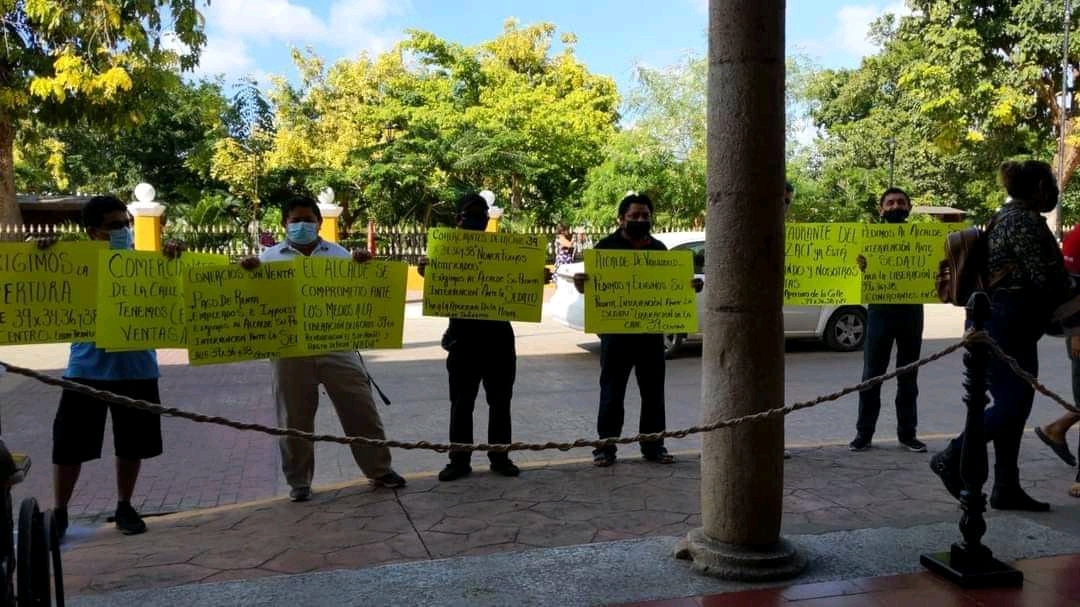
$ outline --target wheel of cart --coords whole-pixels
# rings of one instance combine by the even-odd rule
[[[16,568],[17,586],[17,607],[48,607],[52,604],[52,586],[55,579],[57,606],[63,607],[62,568],[60,562],[60,553],[54,518],[52,510],[41,512],[35,498],[29,497],[23,500],[20,507],[18,523],[17,558]]]
[[[0,544],[0,602],[3,607],[47,607],[51,605],[62,607],[64,603],[62,570],[59,544],[52,510],[42,512],[34,498],[25,498],[20,505],[16,527],[13,517],[12,487],[25,479],[30,467],[30,459],[25,455],[11,454],[0,439],[0,530],[5,539]],[[55,586],[55,602],[52,600]]]

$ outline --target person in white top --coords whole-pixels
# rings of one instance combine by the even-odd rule
[[[385,440],[385,433],[372,395],[371,382],[358,352],[348,351],[309,356],[271,359],[274,395],[279,426],[312,432],[319,399],[319,384],[325,388],[347,435]],[[239,265],[251,271],[263,262],[288,261],[303,256],[322,256],[350,258],[359,263],[370,261],[371,255],[366,249],[350,252],[340,245],[322,240],[319,235],[322,219],[316,200],[305,196],[295,196],[283,203],[282,214],[286,235],[285,241],[265,249],[258,257],[244,258]],[[291,488],[290,499],[297,502],[310,500],[314,467],[314,450],[312,441],[284,437],[279,440],[284,475]],[[351,448],[355,460],[363,473],[376,487],[401,488],[407,482],[391,468],[391,454],[388,448],[353,444]]]

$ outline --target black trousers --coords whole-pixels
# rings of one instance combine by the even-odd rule
[[[627,385],[631,371],[635,372],[641,398],[640,433],[662,432],[666,427],[664,390],[665,376],[665,363],[663,337],[658,334],[600,334],[601,345],[600,399],[597,426],[599,438],[617,437],[621,435],[625,416],[624,404]],[[641,451],[648,456],[654,454],[663,447],[663,440],[641,443]],[[614,454],[615,446],[595,450],[594,455],[604,452]]]
[[[900,367],[917,361],[920,356],[924,323],[923,305],[872,305],[868,306],[868,326],[864,349],[864,365],[862,379],[866,380],[884,374],[888,368],[894,343],[896,347],[896,366]],[[903,440],[916,438],[918,382],[917,370],[897,377],[896,405],[897,427],[897,437]],[[859,436],[869,439],[874,435],[881,407],[881,385],[860,392],[856,429]]]
[[[451,443],[473,443],[473,413],[480,386],[483,385],[489,410],[487,442],[493,444],[507,444],[511,442],[511,401],[516,372],[516,357],[513,333],[508,336],[500,336],[482,343],[457,343],[448,355],[446,364],[448,372],[451,405],[449,435]],[[468,463],[471,458],[471,451],[452,451],[449,456],[452,462]],[[488,452],[489,459],[493,461],[507,458],[508,454]]]

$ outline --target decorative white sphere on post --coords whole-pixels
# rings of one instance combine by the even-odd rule
[[[495,206],[489,206],[488,213],[488,217],[491,219],[499,219],[504,215],[504,211],[501,207]]]
[[[324,205],[332,205],[334,201],[335,197],[335,193],[331,187],[326,187],[320,191],[317,197],[318,202]]]
[[[492,191],[488,190],[484,190],[479,192],[479,196],[484,199],[487,203],[489,209],[493,207],[495,199],[495,195]]]
[[[156,192],[152,185],[145,182],[142,182],[135,186],[134,191],[134,195],[137,201],[141,203],[151,203],[155,201]]]

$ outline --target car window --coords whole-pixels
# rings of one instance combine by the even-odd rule
[[[705,262],[705,243],[702,241],[681,244],[672,248],[671,250],[690,250],[693,255],[694,270],[695,274],[703,274]]]

